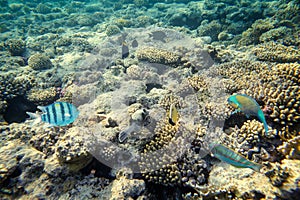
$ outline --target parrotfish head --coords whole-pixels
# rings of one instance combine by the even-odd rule
[[[237,107],[238,109],[238,103],[236,97],[235,99],[235,95],[230,96],[227,100],[227,101],[230,105],[236,109]]]

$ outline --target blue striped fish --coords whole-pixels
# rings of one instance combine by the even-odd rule
[[[222,161],[230,164],[236,167],[243,168],[250,168],[254,170],[255,171],[259,172],[262,166],[262,165],[252,162],[243,156],[224,146],[224,145],[212,143],[212,144],[209,145],[211,149],[212,154],[217,158]]]
[[[75,121],[79,114],[79,112],[75,106],[69,103],[65,102],[56,102],[47,106],[38,106],[37,108],[42,111],[41,115],[35,113],[27,112],[26,112],[30,117],[32,119],[36,119],[33,124],[36,124],[42,121],[47,123],[51,126],[65,126]]]

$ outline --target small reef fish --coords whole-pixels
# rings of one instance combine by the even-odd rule
[[[222,161],[232,165],[239,168],[250,168],[254,170],[255,171],[259,172],[262,166],[262,165],[252,162],[243,156],[224,146],[224,145],[213,143],[212,143],[209,145],[211,149],[211,153],[217,158]]]
[[[229,102],[228,103],[236,109],[232,114],[233,114],[240,111],[244,113],[247,117],[251,116],[255,116],[263,123],[266,134],[268,133],[268,126],[263,112],[257,102],[252,98],[251,97],[244,94],[237,94],[230,96],[227,101]]]
[[[129,55],[129,48],[127,44],[125,43],[127,42],[122,42],[122,59],[124,59],[128,57]]]
[[[140,127],[137,127],[139,126],[135,123],[132,123],[131,125],[127,127],[122,131],[119,133],[118,138],[119,142],[122,143],[127,139],[129,135],[135,131],[139,131]]]
[[[65,126],[71,123],[73,123],[78,116],[79,112],[76,107],[72,104],[65,102],[56,102],[47,106],[38,106],[37,108],[43,112],[42,114],[38,114],[29,112],[25,112],[30,116],[31,119],[35,119],[36,120],[32,124],[36,124],[42,121],[47,123],[51,126]]]
[[[175,105],[175,103],[174,103],[170,105],[169,116],[169,123],[174,126],[176,125],[179,119],[179,115]]]

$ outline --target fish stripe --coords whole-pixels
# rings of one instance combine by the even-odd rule
[[[52,104],[51,108],[52,110],[51,115],[52,113],[54,122],[53,124],[57,124],[57,115],[56,111],[55,104]]]
[[[71,104],[67,103],[66,103],[68,111],[69,116],[70,114],[69,118],[70,118],[74,117],[72,115],[72,111]]]
[[[62,118],[61,107],[59,102],[58,102],[54,104],[54,107],[56,112],[57,120],[57,124],[60,124],[62,122]]]
[[[48,106],[45,108],[46,112],[45,122],[50,123],[51,123],[50,112],[49,111],[49,107]]]
[[[65,120],[65,111],[64,106],[62,102],[59,102],[61,113],[61,121],[64,122]]]
[[[46,121],[45,118],[45,114],[42,114],[41,117],[42,121],[46,122],[44,121]]]

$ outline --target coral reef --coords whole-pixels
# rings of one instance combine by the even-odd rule
[[[156,63],[169,65],[178,66],[181,62],[181,58],[179,55],[175,55],[177,54],[165,50],[152,48],[147,48],[145,49],[139,49],[136,53],[137,58],[142,61],[147,61],[151,63]]]
[[[50,58],[45,55],[38,53],[39,54],[35,54],[29,57],[28,62],[29,67],[30,67],[35,70],[40,70],[49,69],[53,67],[53,65],[50,59]]]
[[[6,41],[5,45],[12,56],[22,56],[24,54],[26,49],[26,45],[24,41],[20,39],[11,39],[7,41]]]
[[[64,136],[59,140],[56,146],[56,150],[55,151],[59,161],[68,165],[69,169],[72,171],[77,171],[83,168],[88,165],[91,161],[92,157],[85,148],[83,144],[84,139],[82,137],[80,133],[81,132],[79,128],[74,127],[69,129],[68,129]]]
[[[54,87],[51,87],[43,90],[35,89],[31,89],[27,94],[27,99],[32,102],[33,102],[37,105],[48,105],[52,103],[57,99],[58,99],[59,93],[58,89]]]
[[[283,63],[288,62],[295,62],[299,61],[300,57],[300,52],[299,50],[294,48],[291,46],[285,46],[281,44],[277,44],[274,42],[267,42],[269,43],[264,43],[255,47],[254,46],[253,52],[257,57],[259,60]]]
[[[0,0],[0,39],[0,114],[0,199],[7,199],[297,199],[299,195],[300,91],[299,49],[300,45],[299,4],[296,0],[264,1],[236,0],[202,1],[181,0],[55,1],[25,1],[15,2]],[[47,105],[55,101],[66,101],[75,105],[81,113],[75,122],[65,127],[46,127],[45,123],[35,124],[26,120],[26,111],[35,112],[37,105]],[[247,116],[242,113],[233,113],[226,100],[233,93],[247,94],[255,99],[264,113],[270,131],[265,133],[263,125],[256,117]],[[218,142],[262,166],[259,173],[249,169],[236,168],[214,158],[210,151],[211,142]],[[128,49],[128,57],[122,50],[125,44]],[[123,134],[127,136],[122,142],[118,137]],[[169,120],[177,113],[179,118]]]

